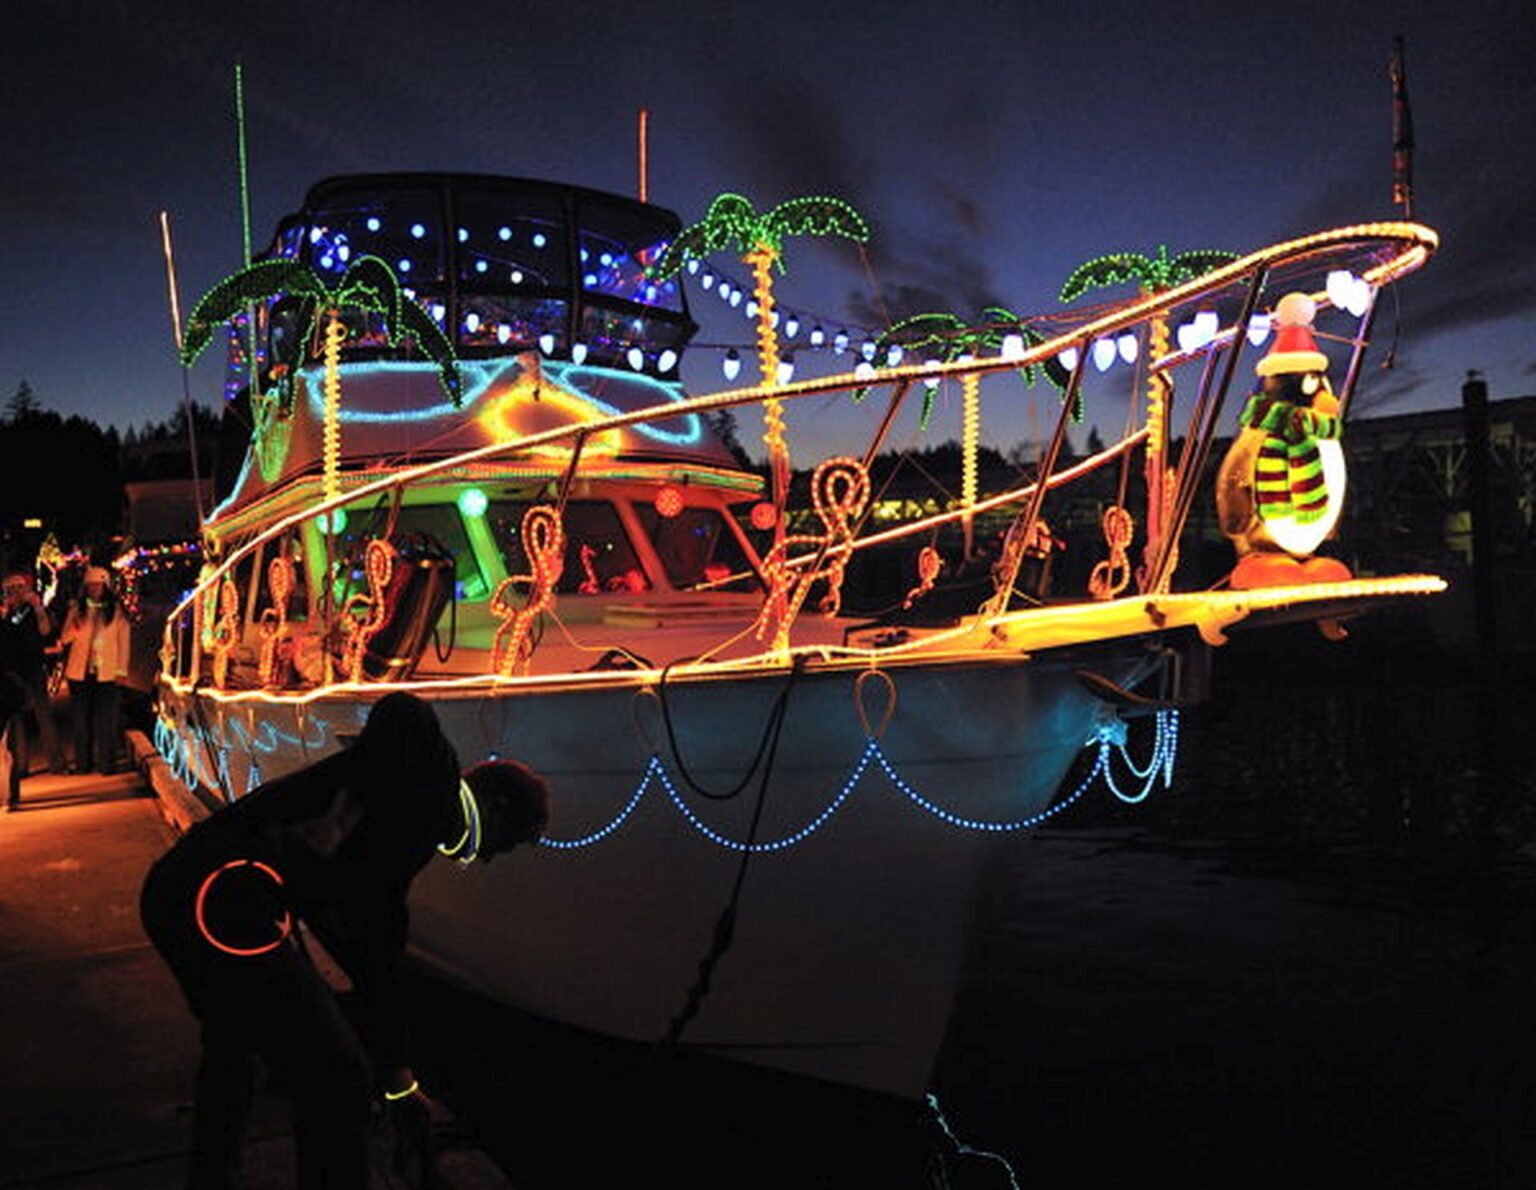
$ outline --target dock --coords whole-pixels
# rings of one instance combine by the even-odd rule
[[[34,774],[22,782],[20,806],[0,816],[0,1047],[7,1073],[0,1081],[0,1188],[24,1187],[51,1190],[146,1190],[181,1185],[190,1136],[193,1078],[199,1051],[198,1028],[172,975],[143,934],[138,913],[139,888],[147,868],[176,838],[188,811],[156,796],[146,774],[154,754],[141,736],[132,742],[133,766],[108,776]],[[293,1156],[288,1104],[259,1093],[247,1137],[244,1171],[248,1190],[277,1190],[293,1185]],[[472,1149],[446,1147],[434,1157],[427,1184],[447,1190],[509,1190],[510,1183],[488,1159]],[[387,1190],[406,1190],[406,1183],[380,1168],[374,1184]],[[438,1111],[433,1132],[453,1135],[452,1121]]]

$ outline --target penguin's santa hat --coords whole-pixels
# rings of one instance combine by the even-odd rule
[[[1326,372],[1329,359],[1318,349],[1313,335],[1312,326],[1316,311],[1315,302],[1306,294],[1298,292],[1285,295],[1278,303],[1272,316],[1276,331],[1270,351],[1256,364],[1256,374],[1261,377],[1284,374]]]

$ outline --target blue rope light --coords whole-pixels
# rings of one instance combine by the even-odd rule
[[[640,782],[628,801],[615,818],[605,826],[588,835],[569,840],[557,840],[541,837],[536,840],[537,845],[557,850],[574,850],[596,843],[616,831],[631,814],[649,787],[654,775],[666,780],[659,757],[653,754],[650,759]]]
[[[1105,782],[1112,794],[1127,804],[1137,804],[1147,799],[1160,777],[1165,788],[1171,785],[1174,759],[1177,747],[1178,715],[1176,710],[1162,710],[1156,714],[1157,731],[1151,756],[1144,770],[1138,767],[1130,758],[1125,743],[1119,741],[1114,745],[1130,771],[1135,777],[1142,780],[1142,788],[1138,793],[1130,794],[1124,792],[1114,778],[1112,765],[1104,763]],[[1101,741],[1101,757],[1107,761],[1110,740]]]
[[[390,411],[343,408],[338,415],[343,424],[390,424],[423,422],[444,418],[462,420],[510,374],[519,374],[520,366],[516,360],[467,360],[458,364],[464,388],[459,406],[447,401],[416,408]],[[608,417],[625,411],[595,395],[595,391],[610,383],[633,385],[655,393],[655,404],[685,400],[681,385],[645,375],[545,359],[540,365],[546,381],[567,395],[586,404]],[[436,364],[384,360],[341,363],[340,372],[344,379],[380,375],[436,375]],[[678,416],[686,429],[672,432],[649,423],[637,423],[629,428],[642,435],[670,445],[691,445],[702,440],[702,421],[697,413],[688,413]],[[317,365],[301,369],[312,417],[324,417],[323,366]]]
[[[1037,827],[1079,801],[1100,775],[1111,793],[1122,802],[1135,805],[1145,800],[1158,783],[1171,788],[1178,743],[1179,716],[1176,710],[1163,710],[1156,713],[1156,734],[1149,759],[1143,767],[1130,758],[1123,724],[1117,721],[1100,728],[1096,734],[1097,753],[1089,771],[1069,794],[1042,810],[1013,821],[987,821],[958,815],[927,798],[898,773],[875,737],[870,737],[836,795],[811,821],[779,839],[747,843],[728,837],[707,824],[682,797],[659,754],[651,754],[633,794],[607,824],[583,836],[564,840],[541,837],[536,844],[552,850],[572,851],[596,844],[614,834],[631,817],[652,784],[659,784],[684,820],[703,837],[727,850],[759,854],[785,850],[805,840],[828,823],[852,795],[873,762],[878,765],[893,786],[917,806],[953,827],[976,832],[1012,833]],[[153,743],[177,779],[190,788],[198,778],[193,733],[179,731],[171,720],[156,718]],[[465,836],[451,847],[439,848],[447,855],[472,861],[478,849],[479,808],[461,783],[466,825]],[[246,793],[259,786],[261,778],[255,751],[272,751],[275,739],[264,748],[259,734],[251,743]],[[1128,793],[1115,778],[1114,752],[1142,787]],[[217,763],[223,789],[229,787],[228,747],[220,749]],[[274,737],[299,741],[264,724]]]
[[[704,823],[682,799],[663,768],[658,768],[662,783],[673,803],[693,827],[706,838],[727,849],[740,852],[762,853],[783,850],[804,840],[826,823],[837,811],[852,793],[868,766],[871,757],[879,754],[878,743],[871,738],[849,777],[837,795],[817,817],[797,831],[781,839],[748,844],[727,838]]]
[[[1101,743],[1098,755],[1092,768],[1075,790],[1064,799],[1039,812],[1011,822],[994,822],[965,818],[946,810],[925,798],[896,773],[882,752],[877,751],[877,760],[894,786],[920,807],[949,824],[966,830],[1000,833],[1011,833],[1034,827],[1061,812],[1080,799],[1100,771],[1107,772],[1106,758],[1108,745]]]
[[[767,853],[784,850],[808,839],[837,813],[858,786],[872,762],[878,764],[894,787],[922,809],[950,825],[966,830],[995,833],[1013,833],[1040,825],[1080,800],[1100,775],[1114,796],[1132,805],[1144,800],[1160,778],[1165,787],[1171,785],[1174,758],[1177,747],[1177,711],[1157,712],[1157,734],[1151,759],[1143,771],[1130,760],[1123,742],[1117,739],[1113,727],[1100,730],[1096,737],[1097,753],[1092,767],[1070,794],[1043,810],[1017,820],[997,822],[969,818],[953,813],[925,797],[898,773],[875,738],[871,736],[837,794],[813,820],[780,839],[749,843],[728,837],[705,823],[683,798],[658,754],[650,756],[638,785],[618,814],[606,825],[586,835],[568,840],[540,838],[537,845],[557,850],[575,850],[595,844],[613,834],[629,818],[653,783],[659,783],[678,812],[701,836],[726,849],[737,852]],[[1138,794],[1122,792],[1113,774],[1112,750],[1117,751],[1144,785]]]
[[[934,1093],[925,1093],[925,1099],[946,1139],[952,1144],[958,1154],[983,1158],[1000,1164],[1006,1173],[1011,1190],[1020,1190],[1019,1183],[1010,1162],[1000,1154],[976,1148],[960,1141],[951,1128]]]

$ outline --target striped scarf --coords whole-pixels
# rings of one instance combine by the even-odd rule
[[[1339,439],[1342,427],[1339,417],[1316,412],[1278,396],[1261,394],[1251,396],[1239,420],[1242,427],[1262,429],[1265,436],[1255,462],[1255,487],[1258,516],[1263,520],[1291,517],[1301,523],[1313,523],[1325,513],[1328,495],[1317,443],[1321,439]]]

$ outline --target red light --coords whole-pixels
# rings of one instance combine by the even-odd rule
[[[220,951],[239,957],[257,956],[267,953],[281,945],[291,932],[292,922],[290,914],[285,910],[276,924],[276,937],[270,942],[252,947],[238,947],[230,945],[216,938],[209,928],[205,918],[205,903],[210,888],[224,872],[243,867],[250,867],[264,874],[280,888],[285,882],[276,870],[261,861],[241,858],[228,861],[212,872],[202,882],[194,900],[194,921],[207,942]]]
[[[765,501],[754,505],[750,513],[750,522],[753,528],[766,531],[773,528],[777,521],[777,510],[773,504]]]
[[[683,495],[676,486],[666,485],[657,492],[654,501],[655,509],[661,517],[670,519],[680,514],[684,506]]]

